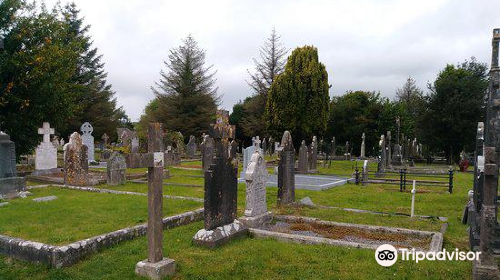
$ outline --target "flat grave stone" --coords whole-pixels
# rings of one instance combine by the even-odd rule
[[[51,201],[57,199],[57,196],[48,196],[44,197],[34,198],[33,201],[38,202],[44,202]]]

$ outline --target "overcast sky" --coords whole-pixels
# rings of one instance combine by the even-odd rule
[[[104,0],[74,0],[87,24],[91,25],[90,33],[103,58],[108,75],[108,81],[116,92],[119,105],[123,107],[132,120],[136,121],[142,113],[145,106],[154,96],[150,88],[160,77],[159,73],[168,54],[168,50],[181,44],[181,40],[191,33],[206,52],[207,64],[213,64],[217,72],[217,81],[224,108],[230,110],[235,103],[252,94],[246,82],[248,78],[247,69],[253,70],[252,57],[258,57],[258,52],[273,27],[282,38],[284,45],[290,49],[305,45],[313,45],[318,48],[320,61],[326,65],[331,86],[330,96],[340,95],[349,90],[380,91],[384,96],[393,97],[396,89],[402,85],[408,76],[414,77],[421,88],[425,89],[427,82],[434,80],[438,72],[448,63],[458,63],[474,55],[479,61],[490,63],[492,29],[500,26],[500,2],[496,0],[392,0],[298,1],[294,0],[272,1],[215,1],[156,1]],[[56,0],[47,0],[47,5],[51,7]],[[61,0],[63,4],[69,1]]]

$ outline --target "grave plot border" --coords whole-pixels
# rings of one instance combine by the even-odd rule
[[[33,262],[46,264],[52,267],[60,268],[61,267],[67,267],[73,265],[85,257],[98,252],[105,248],[115,245],[124,241],[131,240],[146,235],[147,231],[147,223],[122,229],[108,233],[81,240],[67,245],[59,246],[36,242],[10,236],[0,235],[0,253],[12,257]],[[163,218],[163,229],[170,229],[203,220],[205,210],[201,208],[196,210],[187,212],[169,217]]]
[[[355,228],[369,230],[379,230],[396,233],[413,234],[432,238],[427,252],[436,252],[442,250],[443,242],[443,234],[439,232],[434,232],[408,229],[391,227],[367,225],[360,224],[342,223],[321,220],[316,218],[307,217],[275,215],[273,219],[289,221],[301,221],[311,223],[315,223],[327,225],[352,227]],[[335,239],[302,235],[283,233],[260,229],[250,228],[249,233],[251,236],[259,238],[273,238],[279,241],[303,244],[321,244],[369,249],[377,249],[378,245],[359,242],[352,242]]]

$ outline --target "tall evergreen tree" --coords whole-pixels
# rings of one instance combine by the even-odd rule
[[[292,133],[292,138],[297,146],[301,140],[310,139],[313,135],[322,136],[326,129],[328,120],[329,104],[330,100],[329,93],[328,74],[324,65],[319,61],[317,48],[310,46],[303,46],[305,47],[295,49],[289,58],[284,72],[276,78],[269,91],[265,113],[266,127],[272,134],[278,140],[283,131],[288,130]]]
[[[107,82],[107,74],[104,69],[104,64],[102,61],[102,55],[98,55],[98,49],[92,46],[92,41],[88,33],[90,26],[84,24],[84,19],[79,16],[79,11],[73,2],[60,9],[64,22],[68,25],[69,31],[68,42],[73,41],[77,41],[82,46],[82,50],[79,54],[77,68],[71,80],[79,87],[77,102],[78,108],[73,116],[68,119],[68,130],[62,132],[65,137],[74,131],[79,129],[80,125],[86,121],[91,122],[94,128],[93,134],[96,139],[100,139],[101,135],[106,133],[114,139],[116,133],[116,128],[130,121],[122,108],[117,106],[117,102],[111,87]]]
[[[199,136],[204,132],[208,132],[209,126],[214,118],[217,107],[219,103],[219,98],[215,84],[216,81],[215,76],[216,72],[212,71],[212,66],[205,67],[205,51],[199,48],[197,43],[192,36],[189,36],[183,40],[183,45],[171,50],[167,61],[163,62],[168,70],[160,72],[161,78],[152,89],[158,100],[158,106],[154,119],[164,123],[167,129],[175,131],[180,131],[187,139],[189,135],[194,135]]]
[[[433,151],[444,151],[450,162],[458,160],[460,152],[464,149],[471,151],[473,149],[477,122],[483,119],[484,113],[484,98],[488,85],[487,68],[486,64],[480,63],[473,58],[469,61],[466,61],[459,65],[447,65],[439,74],[435,82],[429,87],[431,91],[427,99],[427,104],[421,118],[418,123],[419,132],[423,136],[424,140]]]
[[[247,139],[257,135],[264,136],[265,122],[263,118],[269,89],[275,80],[277,76],[281,74],[284,70],[286,61],[285,56],[288,51],[283,45],[280,37],[273,28],[270,36],[265,42],[260,51],[260,59],[253,59],[255,66],[255,73],[248,72],[250,76],[250,81],[246,82],[250,85],[254,93],[252,97],[246,99],[243,103],[243,113],[239,125],[243,131],[243,134]]]

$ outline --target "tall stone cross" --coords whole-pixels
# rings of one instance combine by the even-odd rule
[[[42,128],[38,128],[38,134],[43,135],[43,142],[47,142],[46,143],[50,142],[50,135],[55,133],[55,132],[54,128],[51,128],[49,123],[48,122],[44,122],[42,126]]]
[[[175,272],[175,265],[174,260],[163,258],[163,221],[163,191],[162,186],[164,163],[164,158],[163,131],[161,123],[150,123],[148,129],[148,153],[140,154],[141,153],[132,154],[128,154],[126,159],[128,168],[148,168],[148,227],[147,231],[148,243],[148,259],[144,261],[139,262],[136,267],[136,273],[143,276],[147,276],[154,278],[151,273],[168,270],[168,274]],[[169,267],[164,270],[160,269],[155,270],[154,267],[160,266]]]
[[[365,157],[365,137],[366,139],[365,133],[362,133],[362,140],[360,153],[360,157],[363,158]]]

